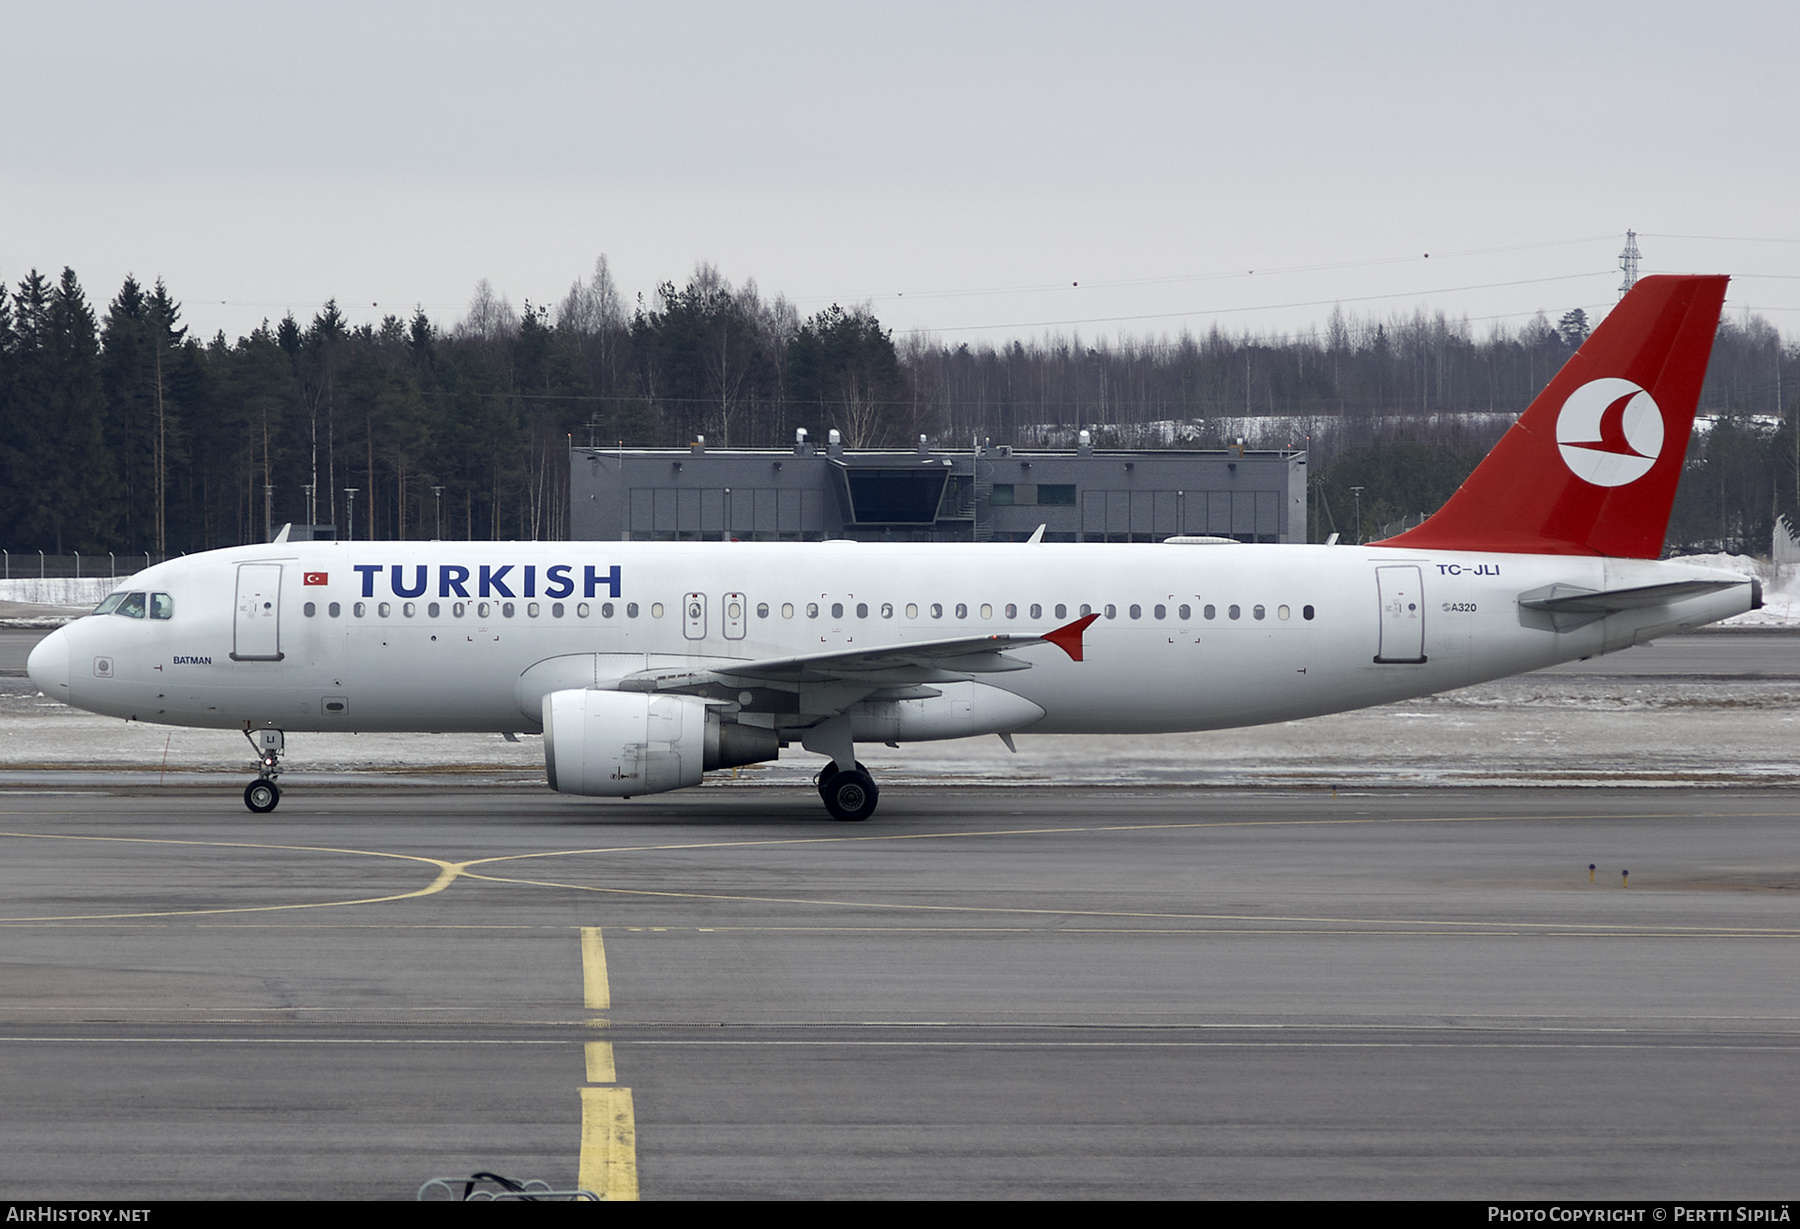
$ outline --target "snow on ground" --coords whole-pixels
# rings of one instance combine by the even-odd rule
[[[1780,565],[1742,555],[1716,553],[1678,557],[1681,562],[1733,571],[1762,579],[1764,608],[1723,621],[1720,627],[1800,628],[1800,565]]]
[[[124,577],[116,579],[104,576],[96,578],[82,577],[19,578],[0,580],[0,601],[90,609],[122,582]]]

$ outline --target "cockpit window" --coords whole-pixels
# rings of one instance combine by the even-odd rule
[[[152,593],[150,597],[149,614],[150,618],[164,620],[172,618],[173,610],[172,596],[165,593]]]
[[[146,616],[146,594],[142,592],[132,592],[127,594],[117,607],[113,613],[127,617],[141,619]]]
[[[96,615],[106,615],[112,613],[127,596],[125,592],[116,592],[105,597],[92,613]]]

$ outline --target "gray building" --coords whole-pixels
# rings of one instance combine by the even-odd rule
[[[1097,450],[1084,441],[1070,452],[989,447],[957,452],[931,449],[923,438],[912,452],[851,452],[838,444],[835,431],[822,449],[802,438],[792,450],[708,450],[703,440],[684,450],[571,449],[571,536],[578,540],[715,540],[1024,541],[1042,524],[1047,541],[1157,541],[1178,535],[1227,537],[1246,542],[1304,542],[1307,536],[1305,452],[1290,450]]]

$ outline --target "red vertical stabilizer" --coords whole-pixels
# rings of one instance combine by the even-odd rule
[[[1411,549],[1464,550],[1549,554],[1584,554],[1653,559],[1660,555],[1729,278],[1722,276],[1653,276],[1638,281],[1443,507],[1419,527],[1373,545]]]

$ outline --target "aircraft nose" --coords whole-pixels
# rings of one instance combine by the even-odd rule
[[[28,674],[41,691],[53,698],[66,701],[69,696],[70,670],[70,648],[66,630],[59,628],[39,642],[30,653],[27,663]]]

